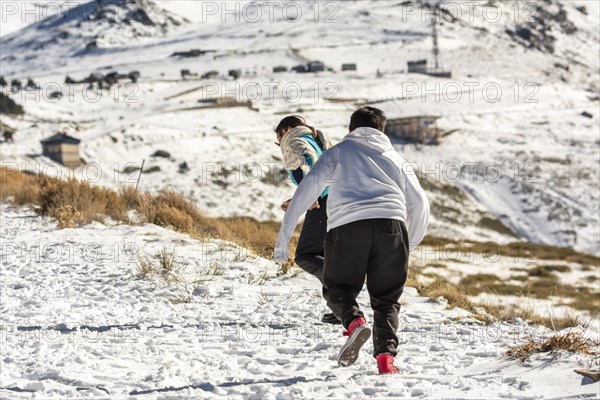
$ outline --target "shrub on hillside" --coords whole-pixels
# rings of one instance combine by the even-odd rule
[[[22,106],[18,104],[12,99],[7,95],[0,93],[0,113],[11,115],[21,115],[25,113]]]

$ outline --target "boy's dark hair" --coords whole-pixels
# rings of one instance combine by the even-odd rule
[[[298,115],[292,115],[286,117],[282,119],[274,130],[277,134],[281,131],[286,128],[295,128],[299,126],[307,126],[307,124],[303,117],[302,117]]]
[[[279,134],[283,129],[288,128],[292,129],[300,126],[304,126],[308,128],[312,133],[313,137],[316,139],[318,144],[323,148],[322,144],[318,141],[318,134],[315,128],[309,126],[304,118],[298,115],[292,115],[286,117],[282,119],[274,130],[276,134]]]
[[[351,131],[361,127],[368,127],[376,129],[383,132],[387,121],[387,117],[383,111],[374,107],[365,106],[359,109],[352,114],[350,123],[349,127]]]

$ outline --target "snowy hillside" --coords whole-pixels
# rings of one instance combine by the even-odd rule
[[[318,284],[305,274],[277,275],[277,266],[227,242],[202,242],[153,225],[138,226],[93,224],[75,229],[57,229],[56,223],[31,212],[1,205],[2,220],[0,235],[16,245],[3,252],[0,331],[2,358],[0,397],[5,398],[147,398],[450,398],[474,399],[487,398],[595,398],[599,385],[574,373],[572,369],[595,362],[592,357],[565,353],[534,355],[522,365],[504,355],[507,348],[531,337],[542,339],[551,335],[549,329],[527,325],[522,321],[482,325],[463,309],[448,310],[444,301],[419,297],[413,288],[407,288],[401,300],[399,366],[402,378],[377,376],[370,343],[365,347],[356,365],[343,369],[336,366],[336,352],[344,338],[339,327],[316,323],[324,307]],[[176,251],[176,266],[169,272],[162,270],[140,276],[137,254],[145,254],[157,265],[156,252]],[[368,297],[365,291],[358,297],[361,305],[368,307]],[[596,324],[586,335],[598,337]]]
[[[78,2],[62,1],[0,2],[0,75],[7,83],[0,91],[25,109],[23,116],[0,114],[4,134],[14,127],[13,141],[0,139],[0,177],[14,169],[25,171],[0,205],[0,398],[72,398],[391,398],[530,399],[599,398],[598,384],[573,372],[576,367],[598,369],[600,266],[600,242],[600,1],[541,0],[534,2],[372,1],[217,2],[178,0],[104,0]],[[298,113],[337,143],[347,134],[350,114],[363,104],[382,108],[390,119],[429,115],[445,134],[435,146],[391,139],[395,149],[416,168],[431,203],[432,217],[425,241],[411,254],[409,282],[401,299],[399,377],[378,376],[370,340],[353,367],[337,368],[336,354],[344,339],[340,327],[318,323],[326,308],[318,282],[296,267],[288,271],[234,243],[205,239],[196,231],[176,227],[189,235],[163,228],[170,223],[141,218],[143,203],[124,206],[123,217],[90,218],[103,221],[65,229],[36,203],[16,200],[21,190],[48,194],[36,186],[37,174],[80,179],[114,189],[135,187],[154,193],[169,188],[190,198],[201,212],[180,214],[208,231],[208,218],[242,216],[279,223],[284,215],[279,205],[294,194],[273,129],[284,116]],[[536,353],[520,363],[505,352],[530,340],[537,342],[569,333],[595,340],[593,351]],[[79,138],[82,165],[72,171],[43,155],[40,141],[59,132]],[[426,58],[432,67],[432,17],[436,17],[442,66],[452,79],[409,72],[407,62]],[[324,71],[297,74],[290,69],[313,60],[323,61]],[[358,300],[372,322],[368,293],[363,290]],[[40,87],[16,88],[13,79],[25,86],[29,78]],[[357,71],[342,71],[342,64],[356,63]],[[56,212],[79,212],[53,203]]]
[[[250,215],[262,220],[280,220],[279,204],[293,194],[293,187],[280,176],[281,154],[273,142],[272,128],[285,113],[300,113],[338,142],[345,134],[350,113],[361,103],[382,107],[393,118],[426,113],[442,117],[440,124],[450,133],[438,147],[397,143],[398,152],[430,174],[435,202],[432,235],[507,242],[517,237],[599,254],[598,133],[599,13],[597,2],[540,2],[533,8],[517,8],[510,3],[437,9],[427,2],[342,2],[311,8],[311,2],[293,3],[300,9],[295,11],[281,5],[258,11],[245,1],[226,9],[213,9],[201,2],[108,1],[86,5],[3,36],[0,74],[10,80],[32,77],[43,89],[10,95],[25,106],[26,114],[21,120],[3,116],[4,122],[18,129],[14,144],[0,145],[0,161],[33,170],[43,169],[48,160],[41,156],[40,140],[62,129],[82,139],[82,158],[90,164],[76,173],[99,175],[97,183],[113,186],[138,180],[132,168],[146,158],[146,173],[139,184],[145,189],[173,188],[191,197],[210,215]],[[454,74],[451,80],[407,73],[406,61],[429,57],[431,52],[430,23],[432,12],[440,15],[439,29],[443,66]],[[142,73],[139,82],[102,90],[102,95],[84,85],[63,85],[66,75],[76,80],[113,71]],[[317,58],[332,70],[308,74],[272,73],[273,66],[293,66]],[[215,69],[220,77],[180,79],[183,68],[200,75]],[[212,107],[215,98],[233,98],[242,103],[235,107]],[[357,72],[340,72],[341,63],[358,63]],[[468,196],[450,197],[443,195],[456,185]],[[194,57],[172,57],[194,49],[210,52]],[[58,86],[64,95],[58,102],[47,98]],[[236,81],[227,76],[230,69],[240,69],[241,77]],[[500,220],[505,227],[491,229],[486,220]],[[170,157],[152,157],[159,149]]]
[[[154,38],[163,36],[168,32],[188,22],[184,17],[166,11],[150,0],[98,0],[89,2],[78,3],[68,2],[62,3],[61,7],[54,6],[56,13],[47,18],[26,27],[11,35],[2,38],[2,43],[7,50],[0,59],[4,65],[9,64],[14,65],[21,64],[28,70],[35,68],[45,69],[49,67],[47,59],[58,58],[60,64],[65,65],[68,58],[77,58],[95,54],[111,48],[134,44],[144,38]],[[37,15],[43,16],[52,11],[39,11]],[[18,51],[25,48],[27,52]],[[51,69],[57,65],[50,65]]]

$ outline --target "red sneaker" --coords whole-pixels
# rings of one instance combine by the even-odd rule
[[[342,347],[338,356],[338,365],[344,367],[350,366],[357,360],[360,350],[365,343],[371,336],[371,330],[367,325],[365,320],[362,316],[352,321],[348,327],[348,331],[344,332],[344,336],[350,336],[346,342]]]
[[[375,357],[377,361],[378,371],[379,369],[379,374],[396,374],[400,373],[399,369],[395,367],[394,362],[394,356],[389,354],[385,353],[384,354],[380,354]]]

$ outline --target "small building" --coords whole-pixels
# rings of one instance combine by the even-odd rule
[[[342,63],[341,70],[344,71],[356,71],[357,69],[357,65],[354,63],[344,63],[343,65]]]
[[[424,74],[435,77],[448,78],[452,77],[451,71],[445,71],[438,69],[433,68],[429,69],[427,64],[427,60],[423,59],[421,60],[409,61],[407,62],[408,68],[408,73],[415,73]]]
[[[388,136],[398,138],[402,140],[424,144],[438,144],[441,137],[444,136],[445,132],[437,126],[437,120],[441,117],[428,115],[421,115],[423,116],[418,116],[390,119],[388,119],[385,130],[385,132]]]
[[[325,66],[323,62],[319,61],[312,61],[307,64],[307,68],[308,72],[321,72],[325,70]]]
[[[297,73],[303,73],[307,72],[307,66],[305,65],[297,65],[293,67],[292,66],[291,70]]]
[[[422,60],[409,61],[407,62],[408,68],[408,72],[411,73],[415,73],[426,74],[427,72],[427,60],[425,59],[420,59]]]
[[[223,97],[207,98],[201,99],[197,102],[208,105],[205,108],[223,108],[242,107],[246,107],[251,108],[253,102],[249,101],[239,101],[234,97],[221,96]]]
[[[198,77],[198,75],[197,73],[193,73],[188,69],[182,69],[181,72],[181,76],[184,80],[188,77]]]
[[[211,70],[213,71],[209,71],[202,75],[201,74],[201,79],[217,79],[219,76],[219,72],[215,70]]]
[[[198,57],[207,53],[211,51],[208,50],[192,49],[188,51],[186,51],[176,52],[172,53],[170,57],[191,58]]]
[[[276,66],[274,67],[273,68],[273,73],[278,73],[287,72],[287,67],[283,66]]]
[[[242,74],[242,70],[240,69],[230,69],[228,72],[228,76],[234,78],[232,79],[236,80],[240,78]]]
[[[81,159],[79,149],[80,140],[71,136],[62,133],[58,133],[50,137],[41,141],[43,151],[43,155],[51,159],[52,160],[68,167],[75,168],[81,164]]]

